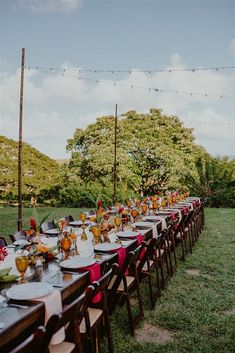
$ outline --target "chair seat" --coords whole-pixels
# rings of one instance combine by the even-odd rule
[[[162,250],[161,248],[159,253],[159,249],[157,249],[157,258],[161,257],[162,256],[163,256],[164,252],[163,248]]]
[[[165,240],[165,245],[168,249],[168,242],[169,241]],[[172,244],[172,241],[170,239],[169,242],[169,248]]]
[[[127,286],[128,288],[132,285],[135,280],[135,278],[131,276],[125,276],[126,278]],[[122,280],[119,285],[118,289],[116,290],[119,292],[124,292],[124,285],[123,280]],[[109,285],[108,289],[110,290],[112,287],[116,279],[117,275],[114,275]]]
[[[89,307],[88,310],[88,312],[90,323],[91,328],[95,325],[98,320],[99,320],[103,313],[103,310]],[[80,325],[80,333],[86,333],[86,329],[85,320],[84,317]]]
[[[75,344],[68,342],[64,341],[60,343],[55,345],[49,345],[49,352],[52,353],[70,353],[74,350],[75,346]]]
[[[153,266],[154,268],[155,262],[153,260],[149,260],[149,262],[150,270]],[[148,271],[147,261],[146,263],[145,261],[144,267],[143,265],[142,271]],[[140,260],[138,260],[137,263],[137,268],[140,262]]]
[[[182,236],[181,233],[179,233],[176,235],[176,239],[181,240],[182,240]]]

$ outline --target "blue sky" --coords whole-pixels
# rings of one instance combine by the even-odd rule
[[[19,70],[22,46],[26,48],[26,65],[31,66],[67,68],[67,74],[72,73],[71,68],[90,68],[100,70],[144,70],[169,68],[235,66],[235,1],[217,0],[198,1],[194,0],[182,1],[139,1],[37,0],[0,0],[0,78],[0,127],[4,135],[17,139],[17,129],[19,90]],[[209,97],[209,95],[235,95],[235,81],[234,70],[199,72],[155,73],[116,74],[86,73],[80,75],[96,80],[103,79],[116,81],[116,87],[65,76],[51,75],[32,69],[25,72],[24,139],[43,152],[54,158],[68,158],[65,150],[66,140],[71,137],[76,128],[82,128],[95,121],[96,117],[113,113],[115,103],[118,103],[119,113],[134,109],[140,112],[146,112],[152,107],[161,107],[166,115],[178,115],[188,127],[193,127],[197,143],[202,144],[214,155],[235,155],[235,98],[227,98]],[[208,97],[168,93],[157,94],[130,88],[131,85],[150,87],[191,92],[208,93]]]

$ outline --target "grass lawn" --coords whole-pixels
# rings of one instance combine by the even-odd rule
[[[206,209],[206,225],[194,249],[193,254],[188,256],[185,263],[180,261],[176,275],[170,281],[166,289],[158,300],[154,310],[148,310],[148,306],[145,302],[145,318],[140,325],[140,329],[145,324],[157,325],[174,333],[173,340],[163,344],[157,342],[157,336],[154,342],[144,343],[139,341],[128,334],[126,308],[119,309],[112,318],[112,327],[115,351],[117,353],[226,353],[235,352],[235,319],[234,315],[235,301],[234,295],[235,291],[235,265],[235,209]],[[16,230],[17,209],[11,208],[1,208],[0,213],[0,221],[1,233],[6,235]],[[38,208],[40,217],[51,211],[51,219],[70,214],[77,218],[81,210],[75,209],[56,208],[52,209]],[[25,225],[31,214],[32,209],[24,209],[23,216]],[[142,292],[145,297],[145,287],[141,286]],[[194,275],[188,273],[187,270],[194,270]]]
[[[206,209],[206,225],[194,249],[193,254],[188,256],[185,263],[180,262],[176,275],[172,278],[163,294],[159,299],[154,310],[145,312],[145,319],[141,323],[140,327],[147,323],[160,326],[169,330],[175,332],[174,339],[170,342],[164,344],[150,343],[141,343],[127,335],[127,327],[125,323],[123,310],[117,313],[113,325],[116,353],[198,353],[228,353],[235,352],[235,318],[234,314],[235,294],[235,209]],[[193,268],[198,275],[190,275],[185,271]]]
[[[5,207],[0,209],[0,234],[6,236],[9,234],[13,234],[17,231],[17,227],[18,209],[14,207]],[[68,208],[54,208],[38,207],[37,210],[39,220],[40,220],[49,213],[49,220],[56,219],[71,214],[75,219],[79,219],[79,215],[81,211],[85,211],[88,209]],[[23,222],[23,228],[25,229],[29,228],[29,220],[32,215],[32,208],[23,208],[22,216]]]

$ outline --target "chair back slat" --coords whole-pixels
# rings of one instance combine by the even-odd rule
[[[0,246],[3,247],[7,246],[7,241],[6,241],[5,237],[1,236],[0,237]]]
[[[39,327],[39,328],[23,342],[13,349],[10,353],[33,353],[31,352],[38,353],[46,353],[47,351],[47,347],[44,347],[43,349],[42,342],[43,342],[46,335],[46,331],[45,327]]]
[[[139,276],[143,268],[144,264],[150,260],[150,258],[152,258],[154,250],[155,249],[157,244],[157,239],[153,237],[148,245],[145,243],[146,250],[145,251],[143,254],[142,258],[141,258],[139,263],[137,267],[137,272]]]
[[[23,230],[21,230],[13,234],[10,234],[9,236],[12,242],[23,239],[27,238],[26,237],[26,232]]]
[[[69,323],[74,323],[76,320],[76,325],[80,324],[89,306],[95,289],[94,286],[91,285],[86,288],[82,294],[71,303],[70,304],[65,306],[62,311],[59,317],[59,320],[56,326],[55,332],[56,332]],[[50,321],[53,317],[49,319],[49,320],[46,327],[51,325]]]
[[[48,230],[53,229],[57,228],[56,227],[55,223],[53,222],[55,221],[48,221],[50,222],[45,222],[41,224],[41,232],[44,233]]]

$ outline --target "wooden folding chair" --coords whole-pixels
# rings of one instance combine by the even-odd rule
[[[161,292],[159,274],[158,269],[159,271],[158,262],[156,259],[156,254],[157,248],[156,248],[158,240],[156,238],[152,238],[149,243],[143,242],[142,245],[145,250],[144,253],[142,250],[141,254],[143,254],[139,260],[137,262],[137,272],[139,280],[140,281],[146,278],[148,279],[149,291],[151,307],[154,308],[157,297],[159,297]],[[152,276],[155,272],[156,276],[156,284],[157,291],[154,293],[153,285]]]
[[[83,326],[82,322],[84,318],[86,319],[85,326],[86,331],[83,336],[91,342],[91,331],[92,321],[88,314],[88,308],[91,302],[92,297],[95,290],[94,286],[90,285],[85,289],[83,294],[77,298],[71,303],[65,306],[59,316],[59,320],[54,328],[54,332],[59,331],[62,327],[66,327],[66,337],[64,341],[55,345],[49,344],[49,353],[73,353],[77,352],[81,353],[85,353],[84,346],[82,340],[82,336]],[[51,328],[53,325],[54,315],[47,321],[46,329]]]
[[[132,268],[136,269],[136,266],[132,266],[135,260],[136,256],[134,252],[130,251],[127,255],[124,262],[116,275],[114,275],[108,287],[108,301],[109,313],[112,314],[115,308],[120,301],[124,303],[125,301],[127,308],[128,316],[130,327],[130,332],[134,337],[135,326],[143,316],[143,307],[139,288],[139,284],[137,272],[135,276],[132,276],[125,274]],[[138,297],[138,301],[139,309],[137,314],[134,319],[133,317],[130,300],[130,296],[132,291],[137,290]]]
[[[52,229],[56,229],[56,223],[55,225],[54,221],[48,221],[50,222],[45,222],[41,224],[41,231],[42,233],[46,233],[46,231]]]
[[[25,239],[26,237],[26,232],[23,230],[21,230],[13,234],[9,234],[10,240],[11,238],[12,243],[18,240]]]
[[[96,350],[97,353],[101,351],[101,335],[99,334],[100,328],[103,328],[102,332],[106,335],[108,343],[108,349],[109,353],[114,353],[111,329],[109,316],[107,296],[107,289],[109,285],[112,278],[117,271],[118,267],[118,264],[114,263],[111,267],[99,280],[92,283],[95,289],[93,296],[94,298],[97,294],[101,294],[101,300],[95,304],[91,304],[91,307],[88,308],[88,312],[91,318],[97,317],[98,318],[94,323],[91,329],[95,332]],[[100,309],[103,311],[101,316]]]
[[[0,246],[3,247],[7,246],[7,242],[4,236],[0,236]]]
[[[54,332],[59,319],[59,315],[53,315],[48,326],[49,327],[40,326],[37,328],[35,332],[31,335],[23,342],[13,349],[10,353],[46,353],[48,352],[48,346]]]

